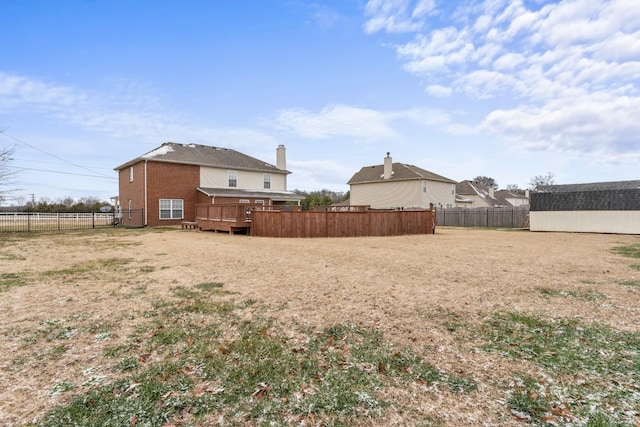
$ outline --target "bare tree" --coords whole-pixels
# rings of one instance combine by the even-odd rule
[[[554,183],[554,174],[548,171],[546,175],[537,175],[530,179],[529,184],[529,188],[534,191],[539,189],[541,187],[555,184]]]
[[[492,188],[496,190],[498,189],[498,183],[493,178],[486,176],[479,176],[475,177],[474,180],[472,180],[483,185],[489,188]]]
[[[519,184],[509,184],[508,186],[507,184],[506,190],[511,191],[519,191],[520,189],[518,185]]]
[[[13,159],[13,155],[15,151],[15,146],[6,146],[0,148],[0,197],[4,198],[10,191],[9,187],[15,183],[15,178],[19,170],[12,168],[10,164]]]

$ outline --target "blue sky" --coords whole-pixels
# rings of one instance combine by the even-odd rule
[[[458,181],[481,175],[493,177],[502,189],[511,183],[525,189],[533,176],[553,173],[557,184],[640,179],[640,7],[635,0],[497,0],[475,1],[427,0],[337,0],[320,2],[291,0],[230,1],[86,0],[0,1],[2,52],[0,66],[0,146],[17,146],[12,166],[20,171],[8,202],[29,198],[98,197],[105,200],[118,194],[115,167],[169,141],[232,148],[274,164],[277,145],[286,145],[289,189],[348,191],[347,180],[363,166],[381,164],[388,151],[396,162],[412,164]]]

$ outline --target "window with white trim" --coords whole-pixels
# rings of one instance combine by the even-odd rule
[[[242,204],[249,204],[250,202],[250,200],[248,199],[239,199],[239,203]]]
[[[131,219],[132,217],[132,200],[128,200],[128,219]]]
[[[183,199],[159,199],[160,213],[160,219],[183,219]]]
[[[271,174],[269,173],[264,173],[263,178],[264,185],[264,189],[270,189],[271,187]]]
[[[426,193],[427,191],[427,181],[422,181],[422,189],[423,193]]]
[[[134,169],[132,165],[129,169],[129,181],[132,182],[133,182],[134,178]]]
[[[233,170],[229,170],[228,173],[228,186],[233,188],[237,187],[237,171]]]

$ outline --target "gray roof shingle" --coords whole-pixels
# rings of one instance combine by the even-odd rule
[[[624,181],[581,184],[557,185],[542,187],[531,194],[531,211],[583,211],[606,210],[640,210],[640,181]]]
[[[379,165],[362,167],[360,171],[355,174],[346,184],[355,184],[370,183],[388,181],[419,180],[426,180],[437,181],[455,184],[457,182],[450,179],[415,166],[401,163],[392,163],[392,168],[393,172],[391,178],[385,180],[383,177],[384,169],[384,165]]]
[[[115,168],[116,171],[127,167],[144,160],[202,166],[209,167],[254,171],[272,173],[289,174],[289,171],[278,169],[276,166],[244,154],[232,149],[201,145],[197,144],[183,144],[168,142],[155,149],[123,164]]]
[[[218,188],[198,187],[197,190],[208,196],[250,198],[269,198],[276,201],[299,201],[304,199],[305,197],[290,191],[251,190],[227,188]]]

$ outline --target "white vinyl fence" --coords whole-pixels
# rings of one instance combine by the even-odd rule
[[[73,230],[98,228],[115,226],[117,223],[114,213],[93,212],[85,213],[51,213],[29,212],[0,212],[0,232],[29,232],[50,231]]]

